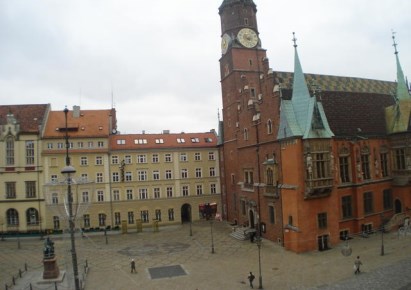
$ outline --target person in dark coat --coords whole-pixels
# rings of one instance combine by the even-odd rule
[[[249,283],[251,288],[253,288],[253,281],[255,278],[255,277],[251,271],[248,277]]]
[[[136,260],[132,259],[130,264],[131,266],[131,273],[137,273],[136,268],[135,261]]]

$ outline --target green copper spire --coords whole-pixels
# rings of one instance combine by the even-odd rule
[[[393,44],[395,52],[396,61],[397,69],[397,85],[396,96],[398,100],[401,100],[410,99],[410,97],[405,79],[400,63],[398,55],[397,46],[397,44],[395,40],[395,32],[392,33]]]
[[[296,137],[300,136],[304,139],[315,138],[330,138],[334,135],[330,128],[323,108],[321,102],[317,101],[316,95],[311,98],[307,85],[298,54],[295,33],[293,33],[293,38],[295,53],[293,88],[292,96],[291,100],[281,99],[280,124],[277,139],[282,139],[292,137]]]

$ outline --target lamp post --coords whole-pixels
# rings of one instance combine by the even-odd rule
[[[380,216],[381,218],[381,256],[384,256],[384,216],[382,212]]]
[[[214,220],[210,219],[210,223],[211,235],[211,253],[213,254],[215,253],[214,248],[213,233],[213,221]]]
[[[258,255],[259,271],[259,285],[258,289],[263,289],[262,282],[261,265],[261,242],[262,244],[261,236],[257,236],[256,242],[258,249]]]
[[[64,109],[65,119],[65,130],[66,152],[66,165],[61,171],[62,174],[66,176],[67,184],[68,206],[69,230],[70,234],[71,246],[71,250],[73,271],[75,286],[75,290],[80,290],[79,278],[77,261],[77,257],[75,245],[75,228],[73,210],[73,200],[72,191],[71,187],[72,181],[71,175],[75,173],[76,171],[74,167],[70,165],[69,149],[68,130],[67,118],[68,110],[67,108]]]
[[[192,236],[192,217],[191,208],[191,204],[188,209],[189,213],[189,217],[190,221],[188,222],[190,222],[189,227],[189,236]]]

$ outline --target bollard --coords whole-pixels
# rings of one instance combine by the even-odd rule
[[[5,286],[5,290],[8,290],[8,286],[6,282]]]
[[[30,282],[29,288],[30,286],[30,290],[34,290],[32,288],[32,284]]]
[[[85,264],[87,268],[88,266],[88,261],[86,259]]]
[[[22,278],[22,272],[20,268],[19,271],[19,277]]]
[[[17,285],[15,283],[15,279],[13,275],[12,278],[12,284],[15,285]]]
[[[55,290],[58,290],[57,283],[56,281],[55,284]]]
[[[26,273],[28,269],[27,263],[24,264],[25,269]]]

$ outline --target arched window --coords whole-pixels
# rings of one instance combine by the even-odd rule
[[[269,119],[267,122],[267,134],[272,134],[272,121]]]
[[[7,225],[10,226],[18,226],[19,224],[19,215],[17,211],[18,210],[12,209],[8,209],[6,213],[7,221]]]
[[[39,218],[37,209],[33,208],[29,208],[28,210],[27,208],[26,215],[27,225],[37,225],[39,222]]]
[[[244,140],[248,140],[249,138],[248,129],[246,128],[245,127],[243,132],[244,136]]]
[[[6,138],[6,165],[11,166],[9,165],[14,165],[14,138],[10,136]]]

